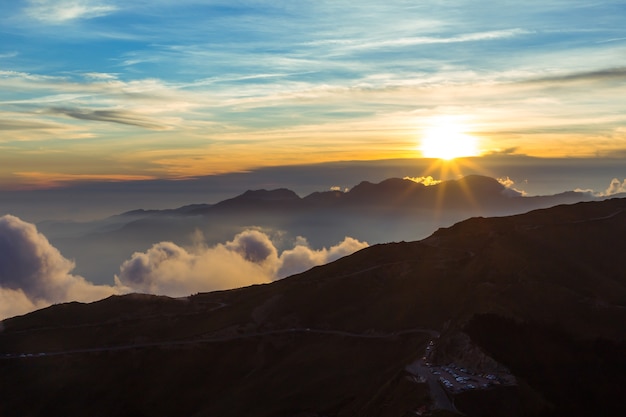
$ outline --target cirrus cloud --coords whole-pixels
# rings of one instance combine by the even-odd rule
[[[48,112],[52,114],[61,114],[75,119],[93,121],[107,122],[138,127],[155,130],[167,130],[167,126],[156,121],[143,116],[135,112],[122,110],[110,109],[100,109],[96,110],[56,107],[48,108]]]
[[[79,19],[89,19],[107,15],[117,10],[117,7],[100,0],[28,0],[29,6],[26,10],[28,16],[37,20],[48,23],[58,24]]]

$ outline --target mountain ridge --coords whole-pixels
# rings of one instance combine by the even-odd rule
[[[562,205],[513,216],[490,218],[475,217],[438,230],[424,240],[375,245],[326,265],[272,283],[225,291],[197,294],[184,299],[149,296],[118,296],[96,303],[59,305],[5,321],[0,337],[0,369],[7,378],[0,385],[0,412],[8,417],[30,409],[32,415],[45,415],[15,390],[32,380],[35,365],[47,372],[65,364],[55,383],[38,382],[30,388],[44,399],[47,409],[72,415],[59,399],[91,380],[104,395],[86,408],[96,415],[126,415],[115,404],[144,415],[219,415],[402,416],[420,409],[437,416],[458,411],[470,416],[558,416],[617,415],[623,406],[626,335],[626,278],[620,260],[626,249],[626,198]],[[453,402],[443,404],[430,380],[439,385],[436,372],[446,376],[456,374],[487,384],[486,374],[501,382],[484,389],[453,382],[446,392]],[[168,396],[156,382],[171,379],[175,368],[175,386],[170,388],[185,403],[176,410],[164,402]],[[507,398],[489,408],[484,405],[495,397]],[[141,401],[136,386],[153,402]],[[112,381],[128,381],[115,389]]]
[[[354,208],[383,207],[408,210],[416,208],[442,210],[463,208],[469,206],[511,209],[517,205],[523,210],[582,201],[596,201],[607,197],[594,197],[582,191],[570,191],[544,196],[525,196],[520,192],[504,186],[496,179],[481,175],[469,175],[456,180],[449,180],[428,186],[407,178],[389,178],[377,183],[363,181],[346,191],[331,190],[314,192],[302,197],[287,188],[248,190],[237,196],[212,204],[192,204],[173,209],[159,210],[135,210],[119,214],[130,216],[139,214],[154,215],[205,215],[215,212],[235,210],[239,211],[260,210],[300,210]]]

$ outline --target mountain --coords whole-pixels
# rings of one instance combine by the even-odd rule
[[[284,188],[272,190],[249,190],[241,195],[234,198],[225,200],[218,203],[211,207],[201,208],[192,212],[192,214],[200,214],[209,210],[222,211],[226,210],[230,211],[235,210],[237,211],[242,210],[266,210],[277,209],[281,210],[288,209],[296,209],[300,207],[301,203],[301,198],[294,192]]]
[[[470,175],[456,180],[450,180],[428,186],[409,179],[390,178],[378,183],[363,181],[347,191],[331,191],[315,192],[302,198],[292,191],[284,188],[271,190],[249,190],[240,195],[213,205],[201,205],[185,206],[175,210],[145,211],[145,215],[208,215],[227,212],[239,214],[243,211],[266,212],[270,211],[296,213],[303,210],[307,211],[325,209],[369,210],[408,211],[417,209],[436,210],[463,210],[484,211],[529,209],[597,199],[588,194],[572,191],[549,196],[541,196],[527,197],[518,192],[507,188],[494,178],[478,175]],[[126,215],[137,215],[138,211],[126,212]]]
[[[213,204],[198,203],[165,210],[138,209],[103,219],[80,223],[68,221],[38,223],[38,229],[66,258],[74,260],[76,266],[73,272],[97,284],[110,285],[115,275],[120,273],[120,266],[137,252],[145,252],[158,242],[170,242],[185,248],[196,247],[199,243],[211,247],[231,241],[235,236],[247,230],[261,230],[273,239],[279,252],[290,249],[304,237],[312,249],[331,248],[349,237],[368,244],[420,239],[426,237],[439,227],[447,227],[465,218],[475,216],[502,216],[565,203],[601,199],[582,192],[568,192],[547,196],[523,196],[492,178],[473,175],[464,178],[427,186],[408,179],[392,178],[376,183],[363,181],[346,191],[335,190],[316,192],[303,197],[288,189],[250,190],[238,196]]]
[[[521,416],[621,416],[626,389],[626,277],[622,260],[626,249],[626,199],[611,200],[564,205],[508,217],[472,218],[439,230],[424,240],[376,245],[339,260],[273,283],[226,291],[196,294],[183,299],[141,295],[116,296],[92,304],[60,304],[3,322],[0,337],[0,415],[187,416],[402,416],[414,415]]]
[[[249,228],[260,229],[283,237],[285,248],[299,236],[305,237],[313,248],[331,247],[348,236],[365,242],[374,243],[421,239],[427,236],[439,227],[446,227],[470,216],[503,216],[560,204],[597,199],[588,194],[579,192],[570,192],[549,196],[523,196],[492,178],[474,175],[429,186],[408,179],[392,178],[376,183],[364,181],[344,192],[335,190],[318,192],[301,197],[289,189],[249,190],[238,196],[213,204],[194,204],[167,210],[135,210],[105,219],[86,223],[40,223],[38,228],[66,257],[76,260],[76,273],[96,283],[109,284],[123,262],[131,257],[132,253],[146,251],[155,243],[165,241],[188,247],[197,243],[192,237],[201,232],[206,245],[211,246],[232,240],[235,235]]]

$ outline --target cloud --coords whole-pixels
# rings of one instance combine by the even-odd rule
[[[402,179],[408,180],[428,186],[440,184],[443,180],[436,180],[431,176],[411,177],[407,176]]]
[[[30,120],[8,119],[0,118],[0,130],[14,130],[18,131],[21,130],[44,129],[52,129],[56,127],[54,124]]]
[[[75,264],[63,256],[47,239],[43,234],[39,233],[34,225],[23,221],[14,216],[6,215],[0,217],[0,318],[23,313],[55,303],[73,300],[80,301],[94,301],[118,292],[116,288],[91,284],[82,277],[71,274]]]
[[[120,273],[115,278],[116,284],[132,291],[173,296],[184,296],[195,292],[226,289],[260,283],[269,282],[269,274],[259,265],[245,260],[239,253],[231,251],[222,246],[199,252],[189,251],[170,242],[162,242],[152,246],[148,251],[141,253],[137,252],[120,266]]]
[[[546,82],[548,83],[571,82],[595,82],[612,81],[623,82],[626,78],[626,67],[617,67],[615,68],[604,68],[599,70],[579,72],[559,74],[559,75],[543,77],[530,80],[527,82],[534,83],[542,83]]]
[[[280,267],[277,273],[277,278],[283,278],[306,270],[318,265],[322,265],[336,260],[369,246],[366,242],[362,242],[350,237],[346,237],[343,241],[334,246],[317,250],[310,248],[306,239],[299,237],[294,248],[282,252],[280,256]]]
[[[0,287],[0,320],[6,318],[24,314],[49,305],[50,304],[42,301],[32,300],[21,290],[13,290]],[[0,321],[0,330],[2,327],[2,321]]]
[[[93,110],[69,108],[57,107],[48,108],[48,112],[52,114],[63,114],[75,119],[86,120],[109,122],[120,124],[140,127],[148,129],[159,130],[164,130],[168,128],[167,126],[145,117],[131,111],[117,110]]]
[[[513,28],[504,30],[469,32],[470,33],[447,34],[443,34],[439,36],[414,36],[394,37],[390,38],[386,34],[378,37],[367,37],[360,40],[347,38],[338,39],[338,38],[311,41],[306,43],[305,46],[314,47],[321,47],[325,48],[325,53],[331,55],[336,55],[348,53],[353,51],[398,48],[405,48],[425,45],[448,44],[489,41],[507,39],[532,34],[530,31],[519,28]]]
[[[156,179],[155,177],[144,175],[108,174],[68,174],[56,172],[14,172],[14,176],[27,188],[37,189],[38,188],[49,188],[62,187],[69,184],[74,184],[91,182],[108,183],[115,182],[144,181]]]
[[[348,237],[338,244],[329,248],[311,249],[304,237],[297,238],[293,248],[283,251],[280,255],[268,235],[258,230],[247,230],[235,236],[233,240],[210,248],[202,245],[197,245],[193,248],[185,249],[171,242],[161,242],[154,245],[147,252],[137,252],[121,265],[119,274],[115,276],[116,285],[128,291],[135,291],[174,296],[183,296],[195,292],[219,290],[269,282],[304,271],[314,266],[330,262],[368,246],[367,243]]]
[[[74,262],[64,257],[33,224],[25,222],[15,216],[5,215],[0,218],[0,319],[26,313],[56,303],[72,301],[90,302],[115,294],[137,292],[166,295],[175,297],[188,295],[195,292],[228,289],[269,282],[304,271],[314,266],[328,263],[368,246],[368,244],[349,237],[329,248],[312,249],[305,238],[298,237],[291,248],[280,253],[268,235],[258,230],[247,230],[238,234],[230,241],[210,247],[205,245],[201,236],[196,236],[196,245],[192,248],[183,248],[171,242],[159,242],[145,252],[136,252],[120,266],[120,272],[114,278],[115,286],[96,285],[77,275],[71,273],[75,266]]]
[[[18,52],[14,51],[13,52],[1,53],[0,54],[0,59],[14,58],[15,57],[19,55]]]
[[[608,197],[613,196],[619,194],[626,193],[626,178],[622,182],[617,178],[613,178],[607,189],[603,191],[596,191],[590,188],[576,188],[574,191],[588,194],[592,196],[599,197]]]
[[[277,251],[270,239],[265,233],[257,230],[247,230],[234,237],[233,241],[227,243],[225,247],[230,250],[238,253],[246,260],[250,262],[261,264],[278,259]]]
[[[100,0],[28,0],[29,5],[26,9],[27,15],[37,20],[48,23],[55,24],[59,24],[80,19],[89,19],[107,15],[117,10],[117,7]]]
[[[501,192],[505,195],[511,197],[517,197],[524,196],[527,194],[525,191],[514,188],[515,182],[511,178],[507,176],[507,177],[498,178],[497,181],[506,188]]]
[[[604,196],[609,196],[621,193],[626,193],[626,179],[625,179],[621,182],[618,178],[613,178],[609,186],[604,193],[600,194]]]

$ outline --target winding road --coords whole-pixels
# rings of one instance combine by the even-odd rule
[[[171,347],[197,344],[212,343],[217,343],[271,335],[290,334],[300,333],[309,334],[335,335],[337,336],[370,339],[389,339],[404,335],[426,333],[433,337],[438,337],[439,333],[435,330],[418,328],[409,329],[388,333],[375,333],[367,334],[350,332],[338,330],[332,330],[305,328],[290,328],[288,329],[270,330],[266,331],[235,335],[215,337],[209,337],[184,340],[138,343],[123,345],[76,349],[71,349],[60,351],[29,353],[10,353],[0,354],[0,359],[30,359],[54,356],[89,353],[122,351],[141,348],[160,347]]]

